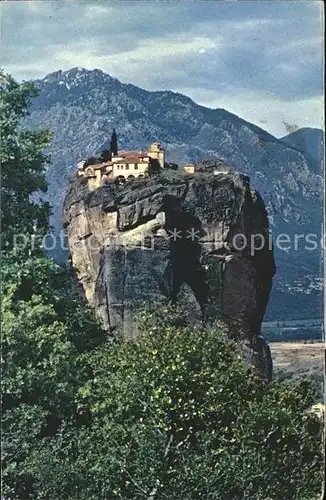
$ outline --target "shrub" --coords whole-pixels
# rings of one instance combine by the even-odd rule
[[[322,480],[321,421],[307,410],[316,400],[318,392],[309,381],[283,382],[276,381],[266,386],[256,375],[253,369],[244,364],[235,344],[227,339],[222,323],[212,329],[187,326],[180,314],[174,314],[169,307],[159,311],[143,313],[140,318],[141,337],[133,341],[118,341],[92,354],[88,359],[94,374],[78,391],[76,402],[80,415],[91,414],[90,422],[77,428],[70,422],[65,422],[55,437],[45,442],[37,443],[25,462],[25,467],[35,482],[35,498],[80,499],[115,498],[179,498],[196,499],[203,498],[239,500],[245,498],[264,500],[315,498],[321,491]]]

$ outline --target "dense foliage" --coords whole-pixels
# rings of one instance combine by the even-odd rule
[[[22,464],[43,440],[56,435],[63,422],[73,421],[76,426],[80,421],[75,401],[78,390],[90,377],[91,373],[84,361],[85,354],[104,342],[104,333],[97,325],[91,314],[81,304],[72,279],[67,271],[58,267],[48,259],[35,257],[24,261],[4,259],[2,263],[3,292],[2,303],[2,336],[1,347],[3,360],[2,375],[3,440],[2,444],[3,474],[5,498],[35,498],[34,480],[28,469],[24,468]]]
[[[33,405],[24,402],[9,412],[9,425],[14,436],[9,451],[20,458],[19,471],[10,469],[11,479],[14,474],[32,486],[30,498],[68,499],[129,498],[180,498],[244,499],[316,499],[321,490],[321,424],[317,417],[305,411],[315,402],[317,394],[310,383],[303,380],[290,384],[277,382],[265,386],[250,368],[246,367],[234,343],[224,337],[222,324],[210,329],[184,327],[173,310],[166,308],[154,313],[144,313],[140,323],[140,335],[137,341],[118,341],[88,353],[78,367],[76,353],[60,328],[53,339],[59,351],[54,359],[55,372],[43,373],[44,384],[56,408],[64,417],[53,433],[44,434],[47,405],[45,394]],[[32,430],[27,436],[21,424],[19,411]],[[59,367],[70,359],[64,375]]]
[[[63,422],[73,420],[76,426],[79,420],[75,399],[78,388],[87,381],[91,373],[82,358],[105,341],[105,335],[88,310],[81,303],[77,288],[69,269],[61,268],[44,256],[41,246],[42,239],[48,228],[49,207],[47,203],[33,201],[40,190],[46,191],[45,170],[47,160],[42,151],[49,137],[49,133],[25,130],[20,127],[20,120],[27,114],[27,106],[36,93],[34,86],[28,83],[17,84],[10,76],[1,73],[1,224],[1,299],[2,405],[2,450],[3,490],[4,498],[34,498],[35,493],[33,476],[21,466],[40,440],[55,436]]]
[[[20,235],[39,234],[46,231],[50,212],[48,203],[37,203],[31,199],[31,194],[37,191],[46,191],[45,170],[44,165],[49,159],[43,154],[43,150],[48,143],[50,137],[48,131],[31,131],[19,127],[20,120],[27,115],[29,105],[36,92],[34,85],[28,82],[19,85],[14,79],[0,71],[0,129],[1,145],[0,152],[1,174],[1,234],[2,248],[10,248],[13,244],[14,237]]]
[[[3,378],[2,455],[4,499],[94,500],[103,499],[201,499],[310,500],[319,496],[321,488],[321,421],[307,410],[319,396],[312,384],[306,381],[290,383],[276,381],[266,386],[244,363],[236,345],[226,338],[223,325],[218,323],[212,327],[190,326],[185,322],[183,312],[167,307],[154,312],[144,311],[139,317],[139,335],[136,340],[109,342],[91,314],[80,301],[77,288],[69,270],[58,266],[44,256],[40,249],[16,252],[8,238],[21,228],[20,212],[24,221],[24,230],[35,236],[35,230],[46,231],[46,206],[36,206],[17,192],[26,175],[31,180],[27,192],[31,193],[43,186],[44,158],[40,152],[39,135],[27,134],[30,150],[30,163],[22,162],[17,152],[14,164],[6,164],[5,180],[9,179],[3,205],[6,249],[2,254],[2,338]],[[25,84],[19,85],[9,79],[10,84],[2,88],[12,122],[17,124],[26,111],[25,105],[35,92]],[[19,132],[3,128],[5,145],[10,143],[7,133],[18,137]],[[22,137],[19,144],[23,152],[26,145]],[[15,202],[8,196],[10,186]]]

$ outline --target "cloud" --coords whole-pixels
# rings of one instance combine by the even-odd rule
[[[298,123],[306,123],[306,116],[312,116],[314,123],[318,120],[316,114],[323,92],[322,21],[322,2],[279,1],[205,2],[143,1],[97,2],[2,2],[0,6],[2,18],[2,66],[19,79],[40,78],[53,71],[79,66],[90,69],[99,68],[124,82],[133,83],[149,90],[169,89],[181,92],[186,89],[189,96],[201,103],[213,107],[219,102],[229,110],[228,104],[243,101],[244,118],[253,114],[250,107],[255,103],[261,117],[267,102],[271,113],[278,116],[282,105],[287,115],[298,109],[306,112]],[[280,120],[280,131],[283,126]]]
[[[263,96],[254,92],[245,92],[235,93],[231,95],[227,94],[223,91],[210,91],[200,88],[190,88],[185,87],[180,89],[181,93],[188,95],[192,94],[195,101],[202,103],[202,105],[213,108],[224,108],[242,118],[261,127],[277,137],[281,137],[287,134],[287,129],[286,124],[295,124],[300,127],[308,127],[323,128],[323,106],[320,98],[312,98],[299,100],[281,101],[275,99],[267,95]]]

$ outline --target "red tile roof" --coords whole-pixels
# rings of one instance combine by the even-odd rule
[[[142,157],[147,156],[147,154],[142,152],[130,151],[120,151],[117,156],[119,156],[125,158],[130,157],[130,156],[134,158],[135,157],[139,158]]]
[[[140,163],[139,160],[141,158],[137,157],[127,157],[129,158],[125,158],[122,160],[117,160],[113,163],[116,164],[129,164]]]

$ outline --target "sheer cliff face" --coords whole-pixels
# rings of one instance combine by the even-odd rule
[[[77,161],[98,153],[108,146],[113,126],[117,131],[119,149],[131,150],[146,149],[150,143],[157,140],[166,147],[166,160],[182,164],[189,162],[196,162],[205,157],[222,158],[228,165],[250,177],[252,186],[260,192],[267,207],[274,236],[284,233],[289,235],[291,242],[290,251],[275,247],[279,271],[274,284],[274,289],[268,309],[269,319],[278,320],[316,317],[322,314],[321,248],[309,252],[301,242],[298,249],[294,248],[295,235],[316,233],[319,241],[322,221],[323,194],[322,163],[320,159],[312,158],[310,153],[322,150],[323,133],[319,131],[319,138],[304,135],[304,149],[301,134],[279,140],[260,128],[223,109],[209,109],[194,103],[189,97],[169,91],[150,92],[135,86],[123,83],[99,70],[89,70],[75,68],[68,71],[58,71],[36,82],[41,94],[34,100],[25,123],[28,127],[49,128],[54,134],[49,150],[52,162],[47,171],[48,189],[47,198],[53,208],[51,223],[58,233],[61,227],[60,215],[69,177],[75,170]],[[56,249],[51,253],[59,260],[66,260],[66,254]]]
[[[230,326],[230,335],[245,341],[248,356],[266,375],[271,368],[268,348],[260,335],[260,327],[267,304],[275,271],[273,253],[268,242],[268,220],[263,201],[250,186],[248,177],[229,171],[221,170],[218,175],[204,173],[191,177],[179,177],[169,174],[128,184],[122,187],[108,184],[91,193],[84,180],[76,177],[72,178],[64,206],[64,224],[67,231],[71,258],[86,297],[108,328],[117,328],[127,336],[135,335],[134,314],[141,301],[160,303],[167,297],[177,301],[181,287],[191,309],[208,319],[221,314]],[[253,236],[258,235],[254,244],[260,250],[253,250]]]

